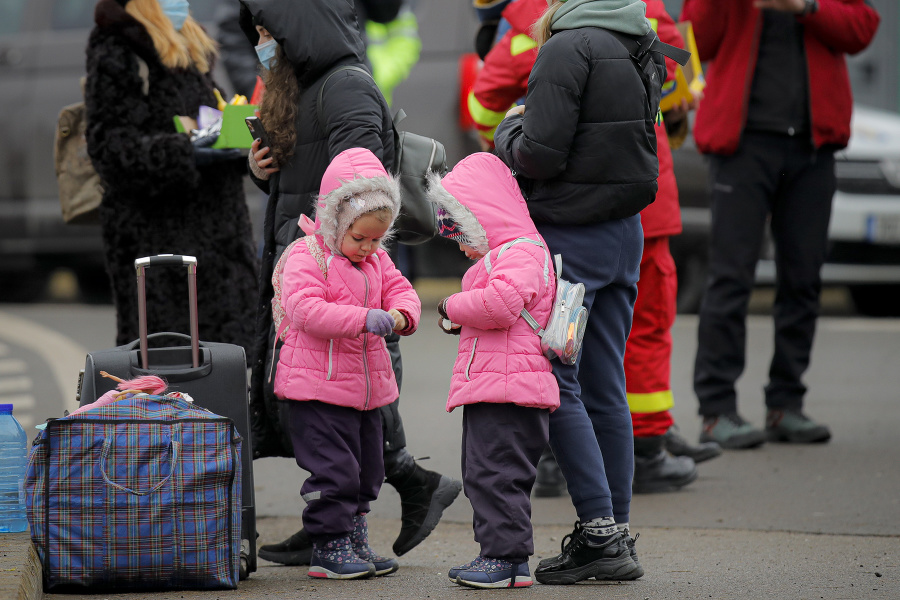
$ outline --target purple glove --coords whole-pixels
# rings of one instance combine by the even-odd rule
[[[370,309],[367,314],[365,323],[366,331],[383,337],[391,333],[395,325],[395,319],[387,312],[380,309]]]

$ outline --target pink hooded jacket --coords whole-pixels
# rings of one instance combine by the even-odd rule
[[[290,327],[280,353],[274,386],[276,396],[293,400],[313,400],[363,410],[371,410],[392,403],[398,396],[398,390],[384,338],[365,332],[366,315],[370,309],[397,309],[407,318],[408,326],[400,335],[410,335],[417,329],[421,311],[420,301],[410,282],[398,271],[385,251],[380,248],[360,263],[354,263],[340,253],[340,243],[356,216],[387,204],[396,219],[400,206],[399,186],[388,174],[376,156],[366,149],[354,148],[340,153],[330,164],[323,177],[315,223],[302,216],[300,226],[309,235],[314,235],[324,257],[326,277],[306,243],[295,243],[284,265],[281,302]],[[384,194],[357,196],[374,190]]]
[[[546,246],[531,219],[525,202],[509,169],[498,157],[487,153],[475,153],[462,160],[442,180],[436,175],[429,177],[429,199],[455,222],[462,236],[454,239],[490,255],[491,271],[489,275],[483,257],[468,270],[462,279],[462,291],[449,297],[445,310],[452,322],[462,325],[458,356],[454,364],[447,406],[448,412],[461,405],[484,402],[513,403],[521,406],[554,409],[559,406],[559,390],[548,359],[542,354],[539,337],[519,314],[524,307],[542,326],[549,320],[555,289],[555,276]],[[544,247],[521,241],[500,254],[501,246],[521,236],[541,242]]]

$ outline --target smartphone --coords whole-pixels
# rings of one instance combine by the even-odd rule
[[[259,149],[267,147],[271,148],[266,132],[259,118],[255,116],[249,116],[244,118],[250,132],[254,139],[260,139]]]

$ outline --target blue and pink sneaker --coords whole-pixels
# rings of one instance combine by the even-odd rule
[[[353,550],[359,558],[375,565],[375,576],[380,576],[392,573],[399,569],[399,564],[396,559],[379,556],[369,545],[368,536],[367,520],[365,515],[358,515],[354,517],[354,529],[350,535],[350,539]]]
[[[479,556],[469,564],[450,570],[456,573],[455,583],[465,586],[484,589],[529,587],[533,584],[527,561],[520,563],[514,563],[500,559]]]
[[[365,578],[375,575],[376,567],[370,562],[359,557],[353,550],[349,536],[345,536],[323,543],[313,543],[313,548],[308,575],[315,578],[342,579],[356,579]]]

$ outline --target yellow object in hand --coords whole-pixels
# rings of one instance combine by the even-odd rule
[[[214,88],[213,92],[217,102],[217,108],[219,111],[223,111],[227,103],[225,101],[220,92],[217,88]]]
[[[246,96],[238,94],[235,94],[229,103],[232,105],[246,105],[248,102]]]

